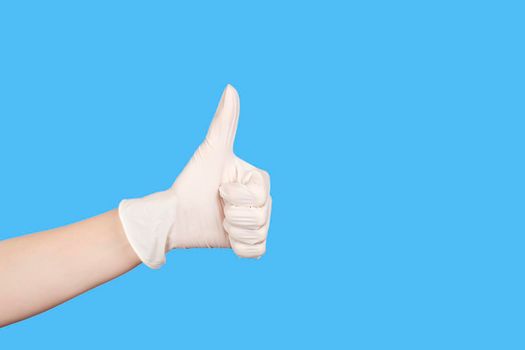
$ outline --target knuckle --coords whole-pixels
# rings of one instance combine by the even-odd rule
[[[254,257],[259,257],[265,254],[266,250],[266,244],[265,242],[261,242],[263,243],[253,246],[255,248],[254,251]]]
[[[261,241],[265,241],[267,238],[268,231],[268,227],[265,225],[256,231],[257,233],[257,235]]]
[[[255,221],[256,225],[260,227],[265,225],[266,223],[266,214],[263,208],[257,208],[255,217]]]
[[[269,191],[270,186],[271,182],[271,178],[269,173],[265,170],[260,170],[264,181],[263,182],[264,186],[265,186],[267,191]]]
[[[262,174],[263,178],[269,182],[270,180],[270,175],[268,171],[261,169],[260,170]]]

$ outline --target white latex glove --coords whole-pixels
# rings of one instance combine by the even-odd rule
[[[240,104],[238,94],[232,86],[228,85],[224,91],[220,102],[205,139],[170,189],[137,199],[123,200],[119,206],[119,215],[129,242],[141,260],[151,268],[158,268],[165,263],[165,252],[175,248],[222,248],[231,247],[239,257],[256,258],[262,256],[265,252],[271,210],[270,181],[268,173],[253,166],[237,157],[232,151],[238,122]]]

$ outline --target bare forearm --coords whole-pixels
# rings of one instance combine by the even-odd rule
[[[141,198],[123,199],[118,209],[82,222],[60,228],[0,242],[0,326],[15,322],[44,311],[124,273],[143,262],[151,268],[159,268],[166,262],[166,251],[178,248],[231,248],[238,256],[246,258],[259,258],[265,253],[272,203],[269,174],[235,155],[233,150],[239,115],[240,101],[236,90],[230,84],[225,88],[218,107],[205,138],[170,188]]]
[[[130,246],[121,226],[117,211],[114,210],[93,218],[74,224],[51,230],[15,238],[0,242],[0,327],[26,318],[44,311],[114,278],[134,268],[140,261]]]

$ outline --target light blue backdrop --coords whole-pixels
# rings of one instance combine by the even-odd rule
[[[259,261],[237,259],[230,251],[181,251],[170,253],[166,267],[155,272],[143,267],[44,314],[0,330],[0,349],[249,349],[253,348],[454,349],[521,349],[525,348],[524,227],[524,8],[507,1],[357,2],[192,2],[191,6],[166,2],[61,2],[0,4],[0,239],[67,224],[114,208],[122,198],[146,194],[169,186],[203,137],[223,88],[229,82],[239,89],[242,106],[236,149],[238,155],[271,172],[274,207],[267,255]]]

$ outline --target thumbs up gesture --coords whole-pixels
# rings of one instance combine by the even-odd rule
[[[225,89],[218,107],[205,138],[170,189],[141,198],[124,200],[119,204],[119,215],[128,240],[140,259],[149,267],[158,268],[165,263],[165,252],[177,248],[231,248],[239,257],[254,258],[262,256],[265,252],[271,211],[270,180],[268,173],[239,158],[234,154],[233,149],[239,116],[240,103],[238,94],[232,86],[228,85]]]

